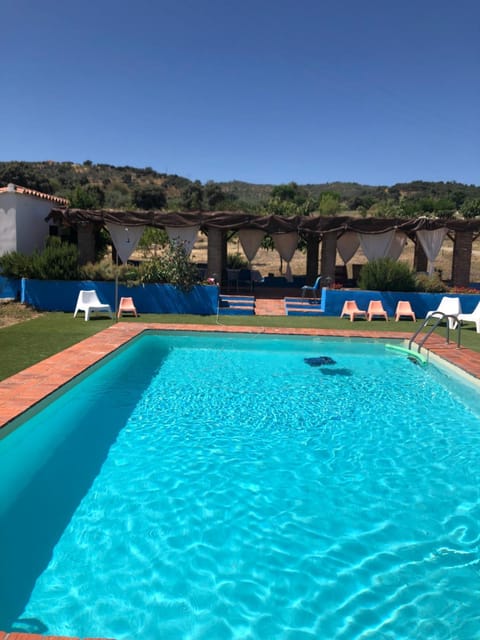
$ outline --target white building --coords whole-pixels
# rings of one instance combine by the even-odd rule
[[[28,255],[32,254],[36,250],[42,250],[49,235],[49,224],[44,220],[54,206],[65,206],[69,203],[66,199],[11,184],[0,188],[0,256],[9,252],[16,251]]]

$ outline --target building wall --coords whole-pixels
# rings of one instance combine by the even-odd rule
[[[43,250],[46,240],[49,235],[49,224],[44,220],[53,207],[52,203],[32,196],[17,194],[16,197],[17,203],[16,208],[17,212],[16,221],[17,227],[16,231],[17,237],[17,251],[27,255],[31,254],[36,250]]]
[[[0,196],[0,256],[6,253],[17,250],[16,216],[16,195],[13,193],[2,193]]]
[[[13,251],[17,251],[27,255],[31,254],[36,250],[42,250],[49,235],[49,224],[44,220],[54,206],[50,201],[27,195],[13,192],[0,193],[0,255]]]

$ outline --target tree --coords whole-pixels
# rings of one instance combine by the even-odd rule
[[[399,204],[394,200],[389,199],[385,201],[379,202],[372,206],[369,214],[377,217],[388,218],[405,217],[405,213]]]
[[[165,190],[161,187],[151,185],[144,187],[137,187],[133,193],[133,201],[136,207],[146,210],[155,209],[161,209],[166,206],[167,200]]]
[[[286,216],[290,216],[299,215],[298,210],[298,205],[290,200],[283,200],[278,197],[271,197],[267,202],[264,207],[264,213],[268,214],[272,214]]]
[[[336,214],[340,209],[340,196],[338,193],[330,191],[326,191],[321,194],[319,198],[318,209],[320,215],[331,216]]]
[[[429,197],[422,198],[410,198],[406,199],[401,202],[401,207],[404,213],[408,217],[415,217],[415,216],[427,213],[433,213],[435,207],[433,198]]]
[[[103,198],[99,198],[99,192],[93,189],[87,187],[77,186],[69,195],[70,206],[73,208],[86,209],[94,209],[101,208],[104,203],[104,194],[102,190]]]
[[[309,197],[308,192],[293,181],[287,184],[281,184],[274,187],[270,195],[270,199],[277,199],[286,202],[292,202],[298,205],[303,204]]]
[[[144,256],[146,257],[150,254],[156,257],[158,253],[159,248],[168,243],[168,236],[165,230],[146,226],[138,245],[139,249],[143,251]]]
[[[472,218],[480,216],[480,198],[478,199],[470,199],[465,201],[460,208],[460,212],[464,218]]]
[[[208,209],[213,210],[218,209],[218,205],[224,202],[225,198],[225,195],[220,186],[220,185],[212,181],[208,181],[205,185],[203,195]]]
[[[315,208],[315,203],[313,199],[309,197],[307,190],[298,186],[294,181],[287,184],[282,184],[274,187],[271,192],[270,197],[264,206],[264,212],[268,214],[273,214],[286,216],[305,215],[309,215]]]
[[[180,204],[181,208],[187,210],[203,210],[203,188],[201,182],[198,180],[194,182],[189,184],[182,192]]]
[[[0,183],[11,183],[45,193],[50,194],[53,192],[50,182],[44,175],[38,174],[35,171],[29,163],[21,162],[12,162],[6,164],[0,171]]]
[[[132,205],[131,196],[131,192],[126,185],[119,181],[115,181],[110,184],[105,196],[105,206],[114,209],[129,209]]]
[[[355,197],[351,199],[348,205],[350,209],[355,210],[359,209],[365,211],[369,209],[373,206],[375,202],[375,197],[368,195],[361,195]]]

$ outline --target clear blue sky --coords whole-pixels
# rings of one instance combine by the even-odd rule
[[[206,182],[236,180],[276,184],[294,181],[300,184],[348,181],[381,186],[412,180],[454,181],[480,185],[480,4],[479,0],[122,0],[2,0],[2,78],[0,160],[46,160],[101,163],[146,167]]]

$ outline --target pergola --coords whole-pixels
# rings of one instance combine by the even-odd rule
[[[221,274],[226,264],[228,235],[234,232],[246,235],[248,231],[255,231],[258,239],[270,234],[282,256],[282,242],[288,238],[295,249],[299,239],[305,240],[307,253],[306,262],[307,282],[312,283],[319,271],[326,276],[334,277],[337,248],[341,254],[346,245],[345,240],[357,238],[365,250],[362,240],[386,240],[395,238],[400,253],[403,245],[398,240],[409,237],[415,244],[415,267],[417,271],[427,271],[428,262],[433,259],[428,254],[428,238],[448,236],[453,242],[452,271],[452,281],[455,286],[465,286],[469,285],[473,242],[480,236],[480,219],[432,218],[423,216],[409,219],[397,218],[368,218],[345,216],[301,216],[287,217],[276,215],[261,216],[243,212],[218,211],[214,212],[192,211],[183,212],[88,210],[65,208],[53,208],[47,219],[59,226],[76,228],[81,261],[85,263],[94,259],[94,229],[120,227],[124,229],[147,226],[164,229],[171,233],[173,229],[181,233],[194,230],[204,232],[208,238],[208,275]]]

